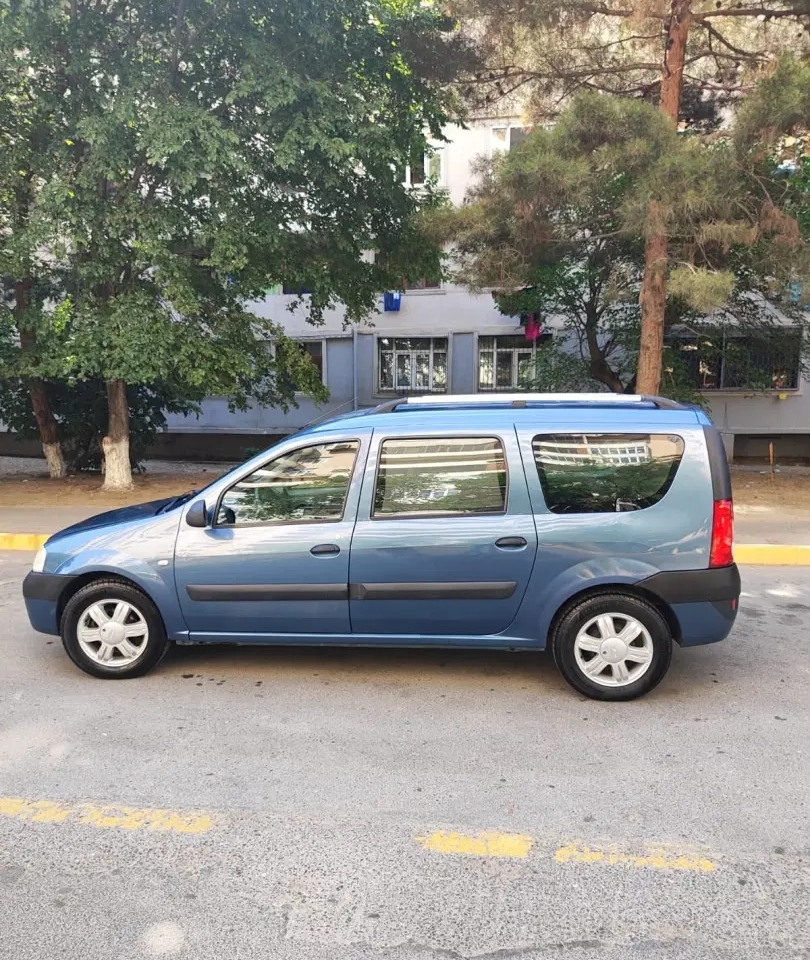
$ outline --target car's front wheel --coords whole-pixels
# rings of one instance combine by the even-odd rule
[[[75,664],[91,675],[102,678],[121,679],[142,676],[159,663],[170,646],[161,617],[155,605],[145,594],[128,584],[117,580],[110,579],[95,581],[78,590],[66,605],[61,623],[62,640],[66,651]]]
[[[661,680],[669,668],[672,654],[672,637],[668,624],[656,608],[640,598],[627,594],[616,593],[598,595],[585,599],[568,610],[557,624],[552,641],[553,658],[566,680],[576,689],[594,699],[619,701],[634,699],[652,690]]]

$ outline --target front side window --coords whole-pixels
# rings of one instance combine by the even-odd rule
[[[228,489],[221,499],[216,520],[217,525],[236,526],[247,524],[266,523],[324,522],[341,520],[359,446],[357,440],[311,446],[290,451],[270,461]]]
[[[394,439],[384,441],[381,446],[374,500],[374,517],[404,515],[435,516],[496,514],[505,512],[507,495],[507,474],[503,446],[497,438],[461,438]]]
[[[531,388],[535,379],[535,363],[537,351],[550,338],[551,334],[544,334],[536,341],[527,340],[525,336],[480,336],[478,340],[478,391],[518,390]]]
[[[659,502],[670,488],[683,456],[684,444],[680,437],[660,434],[590,434],[586,435],[540,435],[533,438],[533,454],[546,503],[552,513],[603,513],[641,510]]]
[[[448,338],[382,338],[378,339],[378,357],[379,377],[378,388],[380,392],[407,392],[411,391],[444,393],[447,389]]]

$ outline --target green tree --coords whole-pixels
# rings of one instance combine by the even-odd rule
[[[276,325],[252,315],[248,306],[280,281],[306,291],[311,322],[319,323],[326,308],[341,303],[351,323],[372,311],[377,294],[403,275],[405,253],[435,264],[436,255],[416,238],[415,213],[437,199],[431,191],[407,191],[397,172],[446,122],[454,105],[445,89],[464,47],[447,19],[412,1],[301,0],[268,7],[246,0],[123,0],[0,0],[0,110],[4,155],[0,169],[0,224],[4,230],[5,339],[13,345],[5,374],[27,380],[33,395],[43,385],[43,416],[36,414],[44,445],[52,442],[42,425],[56,422],[47,402],[47,381],[101,380],[106,383],[108,422],[104,445],[107,489],[130,485],[128,385],[170,383],[178,389],[228,395],[234,402],[293,403],[293,384],[315,397],[324,395],[313,368]],[[367,262],[366,250],[384,250],[378,262]]]
[[[575,92],[585,89],[653,100],[674,129],[684,117],[684,106],[693,107],[708,98],[731,101],[750,88],[755,73],[786,51],[807,49],[806,27],[810,24],[810,4],[805,0],[752,0],[746,3],[723,0],[646,0],[632,5],[619,0],[458,0],[452,8],[475,23],[474,33],[487,51],[488,69],[472,76],[466,90],[477,101],[491,102],[503,96],[528,94],[540,115],[556,109]],[[641,325],[637,388],[640,392],[656,394],[660,385],[669,267],[668,232],[664,229],[669,213],[668,183],[661,183],[662,190],[650,189],[646,210],[644,266],[640,291]],[[688,171],[672,163],[669,178],[689,177]],[[688,278],[680,277],[680,290]]]
[[[642,102],[587,93],[576,96],[552,128],[539,128],[509,153],[481,163],[480,179],[464,207],[435,217],[437,234],[452,241],[459,275],[471,288],[494,287],[503,291],[498,303],[508,315],[538,314],[542,319],[562,318],[590,378],[617,392],[638,390],[635,373],[641,324],[639,294],[644,282],[644,245],[650,196],[664,197],[667,214],[660,226],[667,238],[670,286],[664,327],[699,329],[728,322],[764,338],[778,338],[783,328],[771,305],[798,314],[783,294],[795,276],[807,274],[807,251],[794,218],[783,208],[796,195],[791,181],[781,176],[768,151],[755,151],[731,136],[724,139],[679,136],[655,108]],[[683,392],[678,356],[667,355],[665,390]],[[722,308],[724,312],[707,321],[705,315]]]

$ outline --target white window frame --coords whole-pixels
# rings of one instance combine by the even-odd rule
[[[498,348],[498,339],[521,337],[520,333],[478,334],[476,338],[476,392],[489,394],[493,393],[517,391],[528,389],[519,385],[519,353],[531,352],[531,363],[535,361],[537,354],[538,342],[542,344],[543,340],[525,340],[525,346],[510,346]],[[481,373],[481,342],[485,339],[493,339],[492,356],[492,387],[482,386]],[[511,382],[509,386],[500,386],[496,385],[497,375],[497,365],[496,361],[499,350],[503,352],[511,351]]]
[[[431,176],[431,164],[438,160],[439,166],[439,172],[436,181],[437,186],[444,187],[446,180],[446,151],[444,146],[429,145],[429,150],[423,154],[423,180],[418,183],[413,183],[412,176],[412,168],[410,164],[406,165],[403,183],[406,188],[419,189]]]
[[[494,124],[490,129],[490,157],[494,156],[499,153],[508,153],[511,148],[511,130],[515,129],[522,130],[531,129],[524,124],[514,123]],[[496,131],[503,131],[505,134],[505,142],[499,143],[496,138]]]
[[[401,334],[381,335],[376,338],[375,349],[375,394],[379,396],[389,396],[397,394],[412,394],[427,393],[446,394],[450,392],[450,376],[451,342],[450,336],[439,337],[428,335],[407,335]],[[398,351],[395,346],[396,340],[413,340],[422,339],[430,341],[429,356],[429,387],[419,386],[402,387],[397,385],[397,356],[409,355],[412,384],[416,379],[416,357],[425,351],[413,349]],[[393,356],[392,366],[394,383],[392,387],[384,387],[381,382],[382,372],[382,352],[390,352]],[[435,371],[434,366],[434,357],[436,353],[445,353],[445,385],[437,389],[434,384]],[[392,341],[392,349],[383,351],[383,344],[386,339]],[[445,345],[444,349],[436,347],[436,341],[444,341]]]

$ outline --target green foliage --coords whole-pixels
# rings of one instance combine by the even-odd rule
[[[675,4],[653,0],[630,3],[621,0],[454,0],[453,11],[472,22],[487,67],[468,76],[466,95],[479,106],[491,106],[517,92],[536,114],[548,116],[565,107],[569,96],[585,90],[657,102],[660,91],[671,12],[688,10],[690,16],[681,115],[685,127],[704,131],[719,126],[722,110],[737,103],[741,92],[747,91],[765,66],[786,52],[806,57],[810,49],[806,27],[810,19],[808,4],[791,0],[764,0],[750,3],[701,0]]]
[[[669,291],[665,327],[687,322],[693,329],[727,323],[773,340],[784,330],[772,308],[775,304],[801,326],[806,318],[783,297],[793,280],[808,275],[808,250],[792,212],[807,209],[801,181],[781,176],[773,161],[754,157],[731,137],[720,139],[678,135],[657,110],[644,103],[593,95],[578,95],[552,128],[537,129],[507,155],[482,163],[480,181],[456,216],[445,213],[436,221],[442,237],[453,244],[460,278],[474,289],[490,286],[500,290],[499,307],[508,316],[536,314],[544,325],[563,326],[566,343],[546,357],[568,365],[547,378],[585,384],[589,378],[616,392],[632,390],[640,335],[639,297],[645,237],[663,232],[669,240]],[[662,391],[680,399],[695,400],[695,372],[670,348],[666,350]],[[753,375],[739,386],[758,385]],[[581,362],[578,370],[568,359],[572,354]]]
[[[250,306],[278,282],[310,290],[306,303],[312,323],[320,323],[326,309],[343,303],[350,323],[368,316],[380,290],[391,288],[406,258],[412,269],[438,265],[438,253],[419,233],[418,212],[443,202],[431,185],[417,192],[404,188],[396,169],[425,148],[456,110],[445,82],[466,55],[464,42],[447,19],[416,0],[297,0],[266,8],[246,0],[222,4],[204,0],[100,0],[92,5],[0,0],[0,275],[3,289],[0,326],[14,325],[21,339],[3,359],[2,375],[65,382],[123,379],[130,384],[172,383],[180,395],[220,394],[242,407],[250,400],[283,407],[294,403],[293,385],[318,400],[325,395],[310,365],[284,337],[278,324],[251,314]],[[376,247],[387,254],[371,264],[363,253]]]

